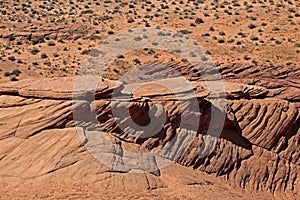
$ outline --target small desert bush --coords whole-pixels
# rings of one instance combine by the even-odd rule
[[[219,35],[224,36],[225,34],[225,32],[223,31],[219,31]]]
[[[226,41],[222,38],[219,38],[217,39],[218,43],[224,43]]]
[[[252,29],[256,28],[256,25],[251,23],[249,25],[248,23],[248,28]]]
[[[47,58],[47,57],[46,53],[42,53],[41,55],[41,59],[43,59]]]
[[[55,42],[53,41],[49,41],[48,44],[48,46],[55,46]]]
[[[253,35],[249,38],[253,41],[257,41],[258,39],[258,37]]]
[[[34,55],[38,53],[39,51],[39,49],[35,47],[34,47],[30,49],[30,52]]]

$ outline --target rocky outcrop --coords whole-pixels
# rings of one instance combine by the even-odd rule
[[[228,181],[232,186],[244,188],[249,191],[269,191],[277,195],[282,194],[293,199],[299,198],[300,184],[300,135],[299,80],[299,70],[292,68],[277,74],[268,75],[266,68],[233,66],[233,68],[221,68],[227,105],[225,111],[214,105],[214,99],[221,98],[221,94],[210,95],[203,80],[190,77],[192,88],[184,87],[178,83],[180,78],[170,77],[153,82],[128,84],[124,85],[117,81],[101,79],[94,86],[89,88],[91,82],[79,81],[80,84],[74,87],[75,78],[58,78],[39,80],[26,80],[1,84],[0,89],[0,158],[0,175],[4,182],[14,178],[19,178],[23,180],[35,180],[59,177],[63,175],[65,180],[84,179],[100,183],[106,187],[149,189],[169,187],[161,178],[165,175],[159,164],[166,158],[174,161],[183,166],[214,174]],[[134,161],[136,154],[154,152],[162,156],[145,157],[143,163]],[[147,129],[136,130],[132,125],[132,120],[141,127],[147,126]],[[209,135],[208,131],[215,132],[221,130],[220,137]],[[213,116],[225,116],[224,125],[221,118],[210,118]],[[133,175],[128,172],[136,170],[144,172]],[[172,84],[172,91],[161,85]],[[254,71],[248,75],[242,73],[248,70]],[[155,116],[158,121],[151,121],[151,116]],[[101,163],[103,158],[110,163]],[[161,127],[159,122],[164,122]]]
[[[90,29],[91,28],[85,25],[71,25],[68,27],[61,25],[57,25],[51,26],[35,23],[37,24],[22,24],[14,22],[3,22],[2,24],[1,22],[0,33],[0,37],[3,38],[8,38],[13,36],[15,38],[22,38],[27,39],[35,44],[45,42],[45,38],[54,39],[70,39],[82,37],[86,35]]]

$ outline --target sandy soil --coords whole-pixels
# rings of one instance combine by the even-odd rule
[[[0,18],[1,23],[0,32],[0,69],[2,73],[11,72],[18,67],[23,73],[16,79],[21,79],[29,77],[51,77],[75,75],[89,51],[96,48],[100,42],[119,33],[132,29],[144,27],[159,27],[180,31],[193,39],[210,52],[214,61],[221,64],[236,63],[248,65],[299,65],[300,40],[298,32],[300,22],[299,11],[299,2],[294,0],[288,1],[251,1],[247,2],[215,1],[133,1],[126,2],[116,1],[59,1],[14,1],[2,2]],[[10,81],[9,77],[1,75],[0,82]],[[137,58],[128,56],[127,60],[131,61]],[[160,56],[153,54],[153,60]]]

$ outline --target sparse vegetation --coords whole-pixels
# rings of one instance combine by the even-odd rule
[[[43,72],[43,76],[57,76],[67,72],[74,74],[87,55],[100,43],[109,43],[105,39],[126,29],[129,33],[138,27],[156,27],[160,32],[162,39],[164,35],[162,28],[176,28],[181,38],[188,37],[195,39],[203,48],[211,50],[217,62],[224,63],[224,59],[234,62],[249,62],[269,60],[273,63],[279,63],[284,64],[290,62],[294,64],[299,62],[297,57],[300,50],[299,33],[299,20],[300,14],[298,10],[299,5],[293,0],[279,2],[258,0],[241,2],[237,1],[206,1],[202,0],[188,1],[170,1],[164,0],[156,1],[114,1],[108,0],[102,1],[73,1],[49,1],[26,1],[21,3],[17,1],[8,1],[0,2],[4,6],[0,11],[0,17],[4,24],[0,31],[0,69],[8,70],[6,63],[15,64],[22,69],[32,67],[33,60],[39,64],[34,66],[34,70]],[[146,35],[141,34],[140,36],[132,36],[133,42],[139,42],[150,38]],[[287,48],[291,48],[293,53],[278,55],[279,59],[274,55]],[[238,58],[241,52],[251,58],[250,60]],[[150,42],[153,47],[160,45],[158,40],[154,40]],[[159,54],[152,53],[152,58],[156,60]],[[60,66],[65,66],[66,70],[62,70]],[[51,22],[51,28],[47,27]],[[21,30],[24,24],[25,29]],[[140,62],[144,59],[139,58]]]
[[[15,61],[16,60],[15,56],[11,56],[7,58],[11,61]]]
[[[300,47],[300,42],[295,42],[295,45],[294,46],[298,48]]]
[[[48,46],[55,46],[55,42],[53,41],[48,41]]]
[[[53,55],[54,58],[59,57],[59,53],[58,52],[54,52]]]
[[[251,23],[247,25],[249,26],[248,27],[251,29],[257,28],[256,27],[256,25]]]
[[[41,59],[43,59],[47,58],[47,54],[46,53],[42,53],[41,55]]]
[[[253,35],[249,38],[253,41],[257,41],[258,39],[258,37]]]
[[[17,81],[17,76],[15,74],[11,74],[10,76],[10,80],[13,81]]]
[[[204,21],[200,18],[196,18],[195,23],[198,24],[204,23]]]
[[[201,55],[201,60],[203,61],[207,61],[208,59],[205,55]]]
[[[35,47],[31,48],[30,52],[34,55],[38,53],[39,51],[39,49]]]
[[[4,71],[4,76],[8,77],[8,75],[9,77],[11,73],[7,71],[5,73]]]
[[[22,43],[23,45],[22,40],[18,39],[16,42],[17,45],[22,45]]]
[[[223,31],[219,31],[219,35],[222,36],[226,35],[225,34],[225,32]]]
[[[224,43],[225,42],[224,38],[219,38],[217,39],[218,43]]]

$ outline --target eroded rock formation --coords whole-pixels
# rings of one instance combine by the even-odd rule
[[[170,77],[153,82],[128,84],[124,85],[116,81],[102,79],[89,91],[82,85],[74,87],[75,78],[58,78],[39,80],[24,80],[0,85],[0,175],[4,182],[16,178],[23,180],[36,180],[64,176],[64,180],[83,179],[99,182],[106,187],[149,189],[167,187],[169,186],[160,179],[162,173],[158,163],[160,158],[156,157],[143,163],[133,162],[130,152],[140,153],[164,151],[164,155],[183,166],[214,174],[228,181],[232,186],[244,188],[249,191],[268,191],[289,196],[291,198],[299,198],[300,184],[300,109],[299,82],[300,70],[285,68],[275,74],[270,68],[256,66],[248,67],[235,65],[220,68],[226,93],[226,112],[221,111],[213,104],[203,80],[189,76],[196,97],[189,96],[190,88],[181,87],[176,77]],[[128,121],[132,120],[141,126],[151,123],[148,116],[152,113],[157,119],[166,112],[166,119],[162,127],[155,123],[146,131],[135,131]],[[97,155],[116,163],[113,167],[97,161]],[[207,141],[215,142],[213,149],[203,156],[199,156],[207,147]],[[220,137],[208,137],[207,130],[222,130]],[[223,121],[215,118],[211,122],[212,110],[215,110],[218,116],[225,116],[224,123],[218,124]],[[164,81],[173,84],[172,92],[159,84]],[[125,172],[139,170],[145,173],[134,174]],[[122,114],[114,117],[114,110]],[[129,110],[129,116],[125,115],[123,110]],[[194,97],[197,101],[186,101]],[[97,140],[92,139],[102,136]],[[206,141],[206,146],[201,145]]]

